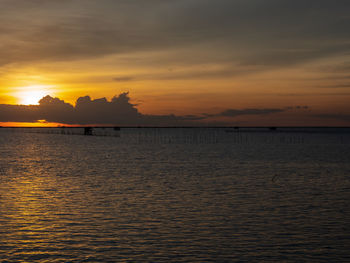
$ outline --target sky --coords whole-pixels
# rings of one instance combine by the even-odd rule
[[[65,124],[109,124],[135,126],[144,125],[182,125],[272,126],[350,126],[350,1],[343,0],[146,0],[0,0],[0,125],[60,123]]]

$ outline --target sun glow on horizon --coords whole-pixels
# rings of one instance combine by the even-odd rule
[[[40,100],[44,97],[48,95],[52,92],[52,86],[44,85],[33,85],[29,86],[16,88],[19,90],[15,92],[15,96],[17,99],[19,104],[24,105],[38,105]]]

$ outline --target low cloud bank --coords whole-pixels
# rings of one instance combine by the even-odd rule
[[[106,98],[92,99],[88,96],[78,98],[74,106],[58,98],[54,98],[48,95],[43,98],[39,101],[39,105],[12,105],[4,104],[0,105],[0,122],[35,122],[39,120],[45,120],[48,122],[53,122],[65,124],[96,125],[144,126],[170,126],[203,125],[204,121],[207,126],[212,124],[229,125],[229,122],[213,122],[217,118],[224,118],[228,119],[243,115],[265,115],[279,113],[289,110],[294,107],[288,107],[281,109],[277,108],[259,109],[228,109],[216,114],[191,115],[177,116],[173,114],[165,115],[147,115],[140,113],[136,107],[138,105],[130,103],[130,98],[128,93],[122,93],[118,96],[114,96],[109,102]]]

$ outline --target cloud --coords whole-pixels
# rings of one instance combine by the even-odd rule
[[[247,66],[221,65],[221,67],[219,68],[208,69],[204,67],[200,69],[178,70],[168,70],[168,72],[164,73],[145,74],[141,74],[134,76],[124,76],[113,78],[114,81],[119,82],[139,81],[148,80],[177,80],[204,79],[223,78],[227,78],[237,76],[242,76],[251,73],[257,72],[261,70],[261,67],[257,66]]]
[[[226,110],[218,114],[217,116],[232,117],[234,117],[242,115],[265,115],[275,113],[285,112],[285,109],[274,109],[270,108],[272,109],[242,109],[244,110],[230,109]]]
[[[77,99],[75,107],[57,98],[53,98],[49,96],[44,97],[43,99],[39,101],[39,119],[44,119],[50,122],[56,122],[70,124],[108,124],[129,125],[133,125],[139,122],[142,115],[137,110],[134,105],[130,103],[130,99],[127,93],[123,93],[118,96],[113,97],[111,101],[109,101],[105,98],[96,99],[92,100],[89,96],[81,97]]]
[[[343,89],[350,88],[350,83],[346,83],[342,84],[337,84],[322,86],[318,86],[318,88],[330,88],[339,89]]]
[[[206,125],[210,124],[219,123],[223,124],[223,122],[217,122],[214,117],[225,117],[232,118],[244,115],[265,115],[287,111],[292,107],[281,109],[245,109],[241,110],[237,109],[228,109],[216,114],[205,113],[200,115],[189,115],[177,116],[173,114],[165,115],[147,115],[140,113],[136,107],[138,105],[130,103],[130,98],[128,93],[122,93],[112,98],[109,102],[106,98],[93,99],[89,96],[79,97],[74,106],[58,98],[54,98],[50,96],[46,96],[39,101],[39,105],[32,105],[28,106],[22,105],[0,105],[0,122],[35,122],[39,120],[44,120],[51,122],[66,124],[95,125],[109,125],[132,126],[175,126],[202,125],[201,121],[206,121]],[[307,106],[297,106],[296,109],[303,109]],[[230,125],[227,121],[225,125]]]
[[[42,120],[44,119],[48,121],[53,122],[70,123],[74,122],[74,108],[71,104],[64,102],[64,101],[57,98],[53,98],[49,96],[46,96],[40,100],[37,112],[39,119]]]
[[[295,110],[293,109],[298,110],[309,110],[310,108],[310,107],[305,105],[303,106],[297,105],[299,106],[289,106],[284,109],[291,110]]]
[[[348,73],[350,70],[350,63],[349,61],[345,61],[341,63],[336,65],[329,65],[320,67],[320,70],[324,72],[331,73]],[[350,76],[346,76],[344,77],[348,77]]]
[[[117,77],[113,78],[114,81],[119,82],[126,82],[131,81],[135,79],[135,77],[129,76],[120,76],[122,77]]]
[[[307,97],[324,96],[350,96],[350,92],[327,92],[325,93],[278,93],[275,95],[279,96],[296,97]]]
[[[105,98],[93,100],[88,96],[79,98],[76,103],[75,110],[76,123],[83,124],[111,124],[134,125],[139,122],[142,116],[138,111],[133,104],[130,103],[130,99],[127,93],[122,93],[117,97],[113,97],[111,101],[107,101]]]
[[[65,124],[96,125],[113,125],[128,126],[151,125],[168,125],[185,124],[187,120],[194,120],[188,116],[180,117],[173,115],[144,115],[139,112],[135,104],[130,103],[130,98],[128,93],[122,93],[118,96],[114,96],[109,102],[106,98],[92,99],[88,96],[78,98],[74,106],[59,99],[50,96],[46,96],[39,101],[39,105],[0,105],[0,122],[35,122],[39,120],[45,120],[48,122],[53,122]]]
[[[308,106],[295,106],[296,109],[305,109],[306,110],[311,108]]]
[[[136,54],[142,52],[154,52],[162,50],[178,50],[178,57],[190,64],[196,61],[218,62],[228,60],[243,65],[261,65],[268,68],[286,66],[329,56],[349,53],[350,48],[349,21],[350,6],[347,0],[330,1],[326,0],[296,0],[292,1],[262,0],[216,0],[146,0],[121,1],[103,0],[98,1],[90,0],[57,1],[53,0],[18,0],[14,3],[8,0],[2,0],[0,13],[1,47],[0,56],[2,65],[13,63],[22,63],[38,61],[68,61],[102,57],[117,54]],[[197,56],[186,56],[192,51],[197,51]]]
[[[40,119],[39,106],[34,106],[14,105],[0,104],[0,122],[34,122]]]
[[[346,121],[350,122],[350,114],[316,114],[318,115],[313,115],[314,117],[319,118],[328,119],[339,120]]]

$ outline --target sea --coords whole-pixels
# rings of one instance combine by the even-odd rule
[[[62,128],[0,128],[0,262],[231,262],[350,262],[350,129],[304,128],[295,129],[265,128],[96,128],[84,136],[84,128]]]

